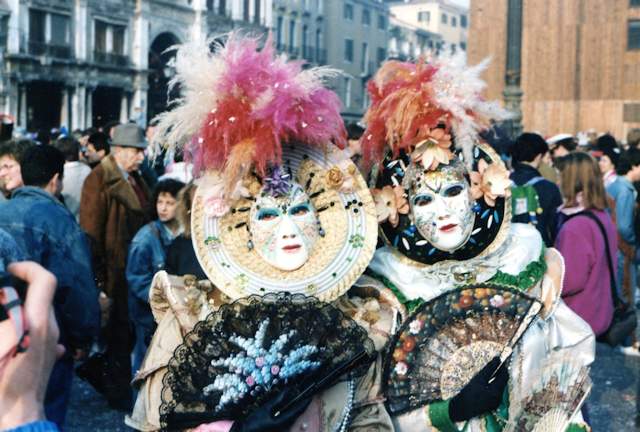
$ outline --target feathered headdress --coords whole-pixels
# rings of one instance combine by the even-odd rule
[[[452,134],[458,147],[462,148],[467,161],[471,161],[471,149],[478,139],[478,133],[488,127],[491,119],[500,120],[508,118],[509,114],[496,103],[483,100],[481,93],[487,84],[479,77],[488,64],[487,60],[473,67],[466,67],[463,55],[436,59],[430,62],[420,61],[416,63],[393,61],[385,62],[367,86],[372,103],[365,116],[367,128],[361,139],[362,147],[366,165],[381,160],[387,146],[396,156],[401,149],[410,153],[423,143],[429,142],[442,147],[441,156],[446,157]]]
[[[267,39],[263,48],[259,49],[259,38],[242,36],[238,32],[230,33],[224,46],[217,45],[213,53],[210,49],[211,43],[191,43],[178,48],[175,63],[177,75],[171,80],[171,86],[179,86],[182,95],[174,109],[160,115],[154,141],[164,145],[183,147],[194,163],[195,174],[211,169],[221,171],[227,193],[252,169],[264,176],[269,165],[281,163],[282,144],[295,141],[322,146],[332,143],[342,148],[346,143],[346,133],[340,114],[340,101],[336,94],[323,86],[324,79],[338,74],[335,70],[327,68],[302,69],[303,62],[288,62],[284,56],[276,57],[271,35]]]

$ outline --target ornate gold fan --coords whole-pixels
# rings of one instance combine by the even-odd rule
[[[383,388],[387,401],[387,407],[392,414],[400,414],[439,400],[444,400],[455,396],[469,381],[480,370],[495,356],[500,356],[503,361],[510,355],[513,347],[539,312],[541,305],[539,301],[515,289],[486,285],[474,285],[456,289],[443,294],[421,305],[403,325],[392,341],[385,363],[383,379]]]

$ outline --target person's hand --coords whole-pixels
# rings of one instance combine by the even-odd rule
[[[251,413],[242,420],[234,422],[230,432],[280,432],[285,430],[293,424],[296,420],[305,410],[311,402],[311,397],[299,401],[285,412],[280,413],[277,417],[274,417],[273,410],[297,395],[293,387],[287,387],[275,397]]]
[[[503,393],[509,378],[507,364],[500,365],[500,360],[499,357],[495,357],[479,372],[475,375],[465,387],[455,396],[451,400],[449,406],[449,416],[452,421],[457,422],[468,420],[490,411],[497,409],[501,402]],[[493,380],[489,382],[493,374],[499,366],[501,367],[497,372]]]
[[[101,314],[101,324],[102,328],[105,328],[109,320],[109,318],[113,301],[102,291],[101,291],[99,295],[99,302]]]

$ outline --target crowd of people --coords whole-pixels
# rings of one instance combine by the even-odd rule
[[[74,373],[91,383],[114,409],[131,412],[135,395],[130,383],[140,369],[157,326],[149,301],[154,274],[162,270],[177,276],[193,274],[200,280],[206,278],[191,241],[190,216],[196,188],[192,180],[192,165],[179,154],[150,146],[155,125],[143,130],[133,122],[68,133],[63,129],[40,141],[14,137],[0,142],[0,274],[4,288],[0,311],[2,334],[13,336],[0,339],[0,429],[9,429],[26,424],[38,424],[42,431],[64,428]],[[585,143],[565,134],[547,139],[528,131],[500,150],[510,166],[512,221],[535,226],[547,248],[555,247],[564,258],[565,267],[562,295],[564,302],[589,324],[595,336],[604,336],[611,327],[618,296],[624,303],[640,308],[637,274],[640,221],[639,203],[640,175],[640,130],[633,129],[622,144],[608,133]],[[357,142],[365,130],[354,124],[348,126],[351,160],[361,162]],[[625,355],[640,355],[634,336],[628,334],[621,349]],[[374,259],[372,269],[383,269],[384,264]],[[21,297],[25,308],[16,307]]]

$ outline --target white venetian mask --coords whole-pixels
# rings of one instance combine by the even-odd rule
[[[286,271],[293,271],[304,265],[308,260],[319,235],[319,224],[317,215],[309,197],[301,186],[296,183],[291,183],[291,187],[287,195],[275,197],[262,189],[251,208],[250,223],[249,228],[253,245],[257,253],[269,264],[276,268]]]
[[[452,252],[463,246],[468,240],[473,229],[474,215],[472,208],[474,201],[471,195],[469,183],[464,176],[461,166],[445,166],[436,171],[426,171],[415,177],[409,196],[412,217],[415,225],[420,234],[436,248],[443,251]]]

